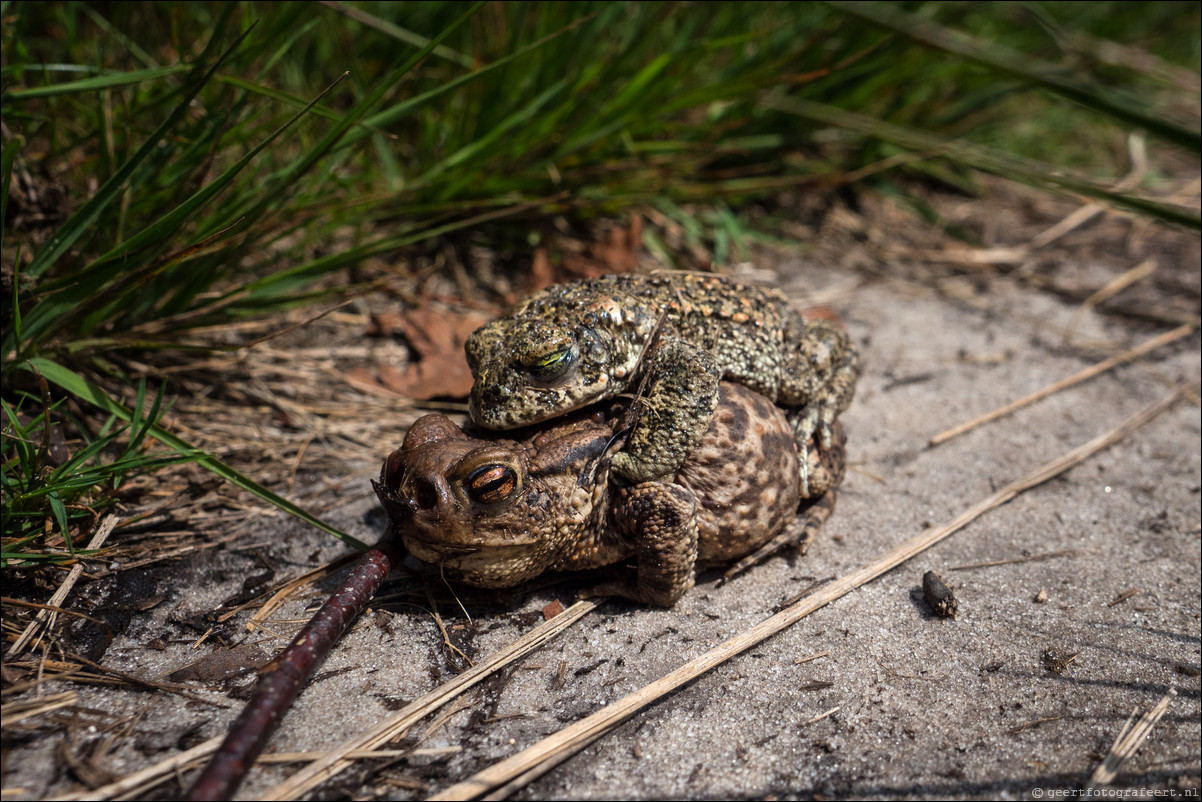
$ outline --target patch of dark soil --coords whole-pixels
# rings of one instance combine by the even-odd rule
[[[95,580],[77,588],[77,603],[73,609],[86,614],[88,618],[70,617],[65,624],[62,636],[65,648],[94,662],[100,662],[115,637],[124,633],[134,617],[150,610],[162,603],[168,598],[175,577],[172,568],[164,566],[146,569],[120,572]]]

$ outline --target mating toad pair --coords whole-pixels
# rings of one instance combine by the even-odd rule
[[[442,415],[427,416],[413,425],[402,447],[387,459],[378,489],[397,534],[414,555],[471,584],[506,588],[546,571],[586,569],[634,558],[637,571],[598,590],[654,604],[671,605],[693,584],[697,562],[754,561],[785,542],[805,537],[829,512],[843,467],[842,436],[835,418],[850,404],[858,374],[858,355],[846,332],[828,321],[805,321],[781,293],[708,275],[672,274],[651,276],[616,275],[556,286],[529,297],[504,317],[474,332],[465,345],[474,380],[469,411],[479,427],[507,430],[547,422],[523,440],[469,437]],[[598,404],[620,396],[635,397],[626,403]]]

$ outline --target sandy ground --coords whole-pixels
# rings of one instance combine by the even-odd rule
[[[1133,710],[1144,711],[1175,690],[1166,713],[1111,787],[1180,797],[1198,793],[1200,753],[1200,426],[1198,406],[1184,400],[1124,441],[976,521],[949,539],[664,698],[517,794],[528,799],[789,798],[1037,799],[1079,794]],[[380,771],[353,770],[315,792],[313,798],[420,798],[457,782],[641,687],[766,617],[817,580],[845,575],[931,525],[946,521],[1007,483],[1113,427],[1182,382],[1196,386],[1201,372],[1198,334],[932,449],[930,437],[1171,328],[1092,311],[1021,281],[964,277],[935,281],[835,269],[836,257],[821,250],[769,268],[800,305],[825,302],[840,315],[863,349],[864,372],[854,406],[844,415],[851,465],[834,515],[805,558],[779,556],[723,586],[711,572],[671,611],[610,601],[546,646],[413,729],[402,745],[420,750]],[[189,681],[196,698],[131,689],[51,684],[43,692],[77,689],[95,721],[80,712],[70,734],[35,723],[5,744],[4,800],[51,798],[82,787],[62,748],[117,777],[222,732],[242,703],[230,695],[249,680]],[[322,667],[268,750],[321,752],[360,732],[456,673],[417,579],[395,581]],[[106,651],[102,664],[144,678],[161,678],[202,656],[189,648],[198,635],[180,623],[214,609],[269,559],[281,580],[340,555],[342,546],[301,524],[276,520],[240,545],[190,558],[150,578],[166,589],[166,602],[136,616]],[[551,600],[572,601],[572,587],[559,585],[494,597],[464,595],[469,620],[450,601],[438,609],[464,652],[485,657],[534,627]],[[376,539],[384,520],[366,484],[374,464],[337,482],[348,500],[328,517],[365,541]],[[1060,272],[1097,287],[1140,260],[1122,253],[1073,252],[1070,237]],[[921,576],[938,569],[959,598],[958,620],[935,618],[920,596]],[[294,597],[272,616],[271,630],[288,637],[341,574]],[[255,769],[240,796],[255,799],[297,767],[277,764]],[[249,638],[269,653],[284,641],[262,633]],[[182,793],[174,779],[147,798]],[[1068,663],[1059,674],[1050,668],[1049,649]],[[1196,273],[1197,265],[1162,264],[1162,268]]]

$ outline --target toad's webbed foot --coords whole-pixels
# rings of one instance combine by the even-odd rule
[[[662,342],[646,368],[649,377],[645,396],[635,400],[637,419],[625,446],[611,461],[611,472],[632,484],[673,476],[700,441],[708,428],[718,401],[718,388],[721,372],[710,354],[685,341],[672,339]]]

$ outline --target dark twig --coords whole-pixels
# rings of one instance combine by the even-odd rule
[[[338,589],[303,628],[289,646],[265,668],[254,695],[232,725],[225,739],[189,792],[188,800],[230,799],[303,686],[349,625],[372,598],[391,568],[404,558],[398,545],[386,537],[360,559],[359,563]]]

